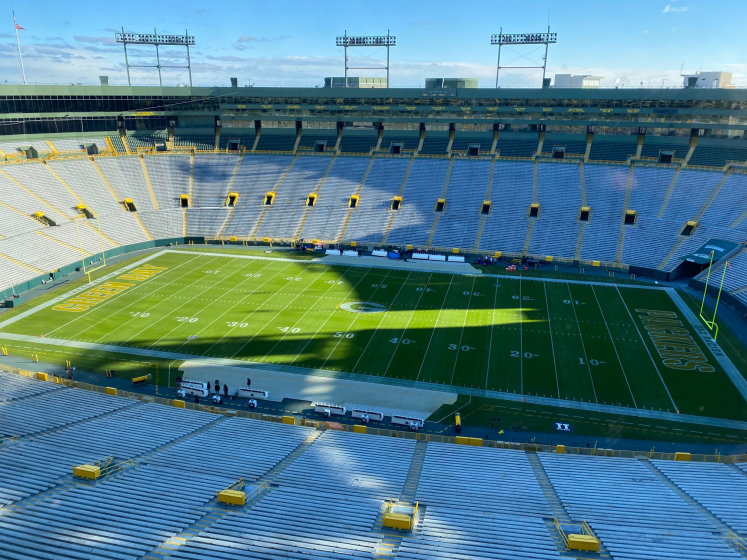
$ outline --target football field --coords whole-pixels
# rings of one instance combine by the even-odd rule
[[[85,342],[347,372],[561,399],[744,420],[746,404],[714,357],[665,290],[639,287],[413,271],[250,257],[204,252],[171,251],[158,254],[134,268],[95,285],[89,285],[2,328],[3,332]]]

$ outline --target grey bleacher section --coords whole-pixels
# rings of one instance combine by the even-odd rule
[[[24,399],[7,402],[0,409],[0,436],[25,436],[53,429],[67,424],[100,416],[131,405],[136,402],[130,399],[71,389],[66,389],[58,391],[51,391]]]
[[[51,208],[36,198],[32,197],[23,189],[0,173],[0,200],[6,204],[10,205],[30,217],[36,212],[41,211],[56,223],[59,224],[69,221],[67,217],[56,210],[54,206]],[[36,229],[42,227],[40,223]],[[4,166],[3,171],[7,170]],[[27,188],[31,188],[25,185]],[[34,192],[34,189],[30,189]]]
[[[43,382],[21,376],[16,374],[0,371],[0,402],[6,402],[27,397],[62,389],[62,386]]]
[[[313,486],[306,490],[282,487],[267,493],[247,511],[230,512],[211,526],[170,553],[170,558],[188,560],[219,559],[304,560],[310,558],[340,560],[373,558],[381,537],[370,532],[380,511],[381,502],[356,496],[319,494]],[[340,517],[335,522],[325,522],[332,507]]]
[[[0,289],[4,298],[12,295],[14,286],[19,286],[24,282],[38,277],[43,275],[35,271],[0,257]],[[1,253],[3,248],[0,248]]]
[[[102,233],[121,245],[127,245],[150,240],[132,213],[118,212],[102,216],[96,221],[91,221],[90,224],[95,229],[100,228]]]
[[[131,198],[139,212],[155,210],[145,179],[140,162],[138,157],[121,157],[112,158],[97,158],[96,162],[117,194],[122,197],[122,201],[126,198]]]
[[[510,517],[481,511],[479,507],[461,509],[436,506],[429,506],[418,526],[418,536],[405,536],[396,558],[417,560],[426,559],[472,560],[543,560],[561,557],[544,521],[540,519]]]
[[[483,160],[477,161],[459,159],[454,161],[446,195],[447,205],[440,219],[432,242],[433,246],[439,247],[468,249],[472,247],[477,231],[481,206],[485,196],[491,163]]]
[[[126,150],[123,141],[119,135],[111,135],[109,137],[115,150],[119,154],[126,154]]]
[[[184,231],[184,220],[183,211],[179,209],[172,209],[158,212],[139,212],[139,216],[142,220],[148,230],[155,239],[169,239],[179,237],[183,237]]]
[[[683,530],[648,528],[644,526],[627,527],[623,525],[612,526],[593,523],[592,528],[614,560],[658,560],[662,559],[681,560],[717,560],[742,559],[743,557],[724,542],[710,532],[689,528]]]
[[[0,204],[0,236],[5,238],[10,237],[24,233],[32,232],[41,228],[42,224],[19,210],[15,211]],[[0,175],[0,192],[2,189],[1,183],[4,178]]]
[[[500,152],[500,157],[513,157],[530,158],[535,155],[538,145],[538,139],[528,140],[509,140],[499,138],[496,148],[496,151]]]
[[[65,161],[50,161],[48,164],[84,202],[90,209],[99,214],[124,211],[118,202],[114,199],[96,171],[88,158]]]
[[[36,162],[32,163],[4,167],[2,170],[60,211],[67,217],[71,217],[77,215],[76,205],[81,204],[52,174],[45,165]],[[40,209],[46,213],[46,209]]]
[[[616,255],[618,236],[623,215],[623,210],[628,174],[628,169],[624,167],[614,167],[598,165],[584,165],[586,201],[591,210],[590,220],[585,226],[580,258],[586,260],[615,261]]]
[[[547,154],[552,154],[555,147],[565,147],[565,155],[583,156],[586,150],[587,142],[569,141],[565,142],[555,140],[551,141],[545,140],[542,151]]]
[[[416,500],[430,510],[431,506],[469,511],[475,510],[486,514],[509,516],[516,518],[553,518],[552,514],[527,457],[523,451],[461,446],[429,442],[417,490]]]
[[[736,532],[742,535],[747,535],[747,514],[742,505],[747,497],[747,478],[731,467],[724,464],[714,463],[690,463],[671,461],[652,460],[652,462],[666,477],[720,520]]]
[[[52,143],[59,152],[73,152],[85,150],[85,145],[93,143],[97,145],[100,152],[108,148],[104,139],[105,138],[91,138],[87,139],[55,139],[51,140]]]
[[[175,147],[193,147],[197,150],[204,151],[213,151],[215,146],[215,135],[199,134],[188,135],[182,134],[180,135],[175,135],[174,138],[173,143]]]
[[[293,160],[293,156],[245,155],[235,181],[233,190],[239,194],[239,199],[225,232],[226,235],[247,236],[252,232],[262,211],[262,205],[266,192],[271,191],[288,166]]]
[[[741,216],[747,206],[747,175],[741,174],[730,174],[724,183],[722,187],[700,220],[700,222],[710,225],[725,227],[729,226]],[[735,225],[736,229],[747,230],[747,220],[743,220],[742,222]]]
[[[230,182],[234,172],[239,156],[234,154],[196,154],[194,164],[193,189],[193,197],[190,203],[192,207],[197,208],[208,207],[206,208],[224,207]]]
[[[340,151],[344,153],[355,153],[366,154],[370,153],[371,149],[375,147],[378,141],[378,138],[375,134],[367,136],[350,135],[346,136],[344,132],[340,144]]]
[[[97,559],[134,560],[142,557],[165,541],[205,516],[209,511],[205,506],[214,496],[217,489],[225,488],[231,481],[222,477],[199,473],[186,473],[162,467],[143,466],[127,469],[118,475],[108,477],[94,485],[69,485],[64,491],[47,494],[9,515],[0,516],[0,532],[3,542],[1,555],[5,558],[20,559],[39,558],[59,559],[63,549],[65,558],[87,560]]]
[[[335,240],[338,235],[348,212],[347,207],[350,196],[356,191],[371,158],[355,157],[337,157],[320,190],[314,207],[308,209],[307,220],[301,233],[303,239]]]
[[[743,163],[747,162],[747,149],[741,148],[706,146],[697,145],[687,165],[693,165],[722,168],[729,162],[739,162]]]
[[[424,154],[447,154],[447,149],[449,141],[448,137],[438,138],[440,137],[432,138],[426,137],[424,140],[423,145],[419,153]],[[452,145],[452,150],[456,149]]]
[[[0,253],[4,254],[23,263],[46,272],[51,272],[74,262],[79,262],[81,257],[79,250],[64,246],[57,242],[34,233],[27,233],[7,239],[0,240]],[[42,231],[46,232],[56,228],[46,228]],[[33,246],[33,251],[28,250]],[[38,273],[33,275],[38,276]]]
[[[85,422],[59,429],[47,434],[0,448],[0,504],[7,504],[33,495],[58,485],[62,478],[70,474],[72,465],[88,464],[111,456],[117,462],[135,458],[195,431],[215,420],[215,416],[207,413],[191,411],[185,413],[174,408],[153,404],[142,404]],[[38,383],[43,386],[54,385],[47,383]]]
[[[168,140],[164,135],[158,134],[149,135],[128,135],[127,140],[130,147],[131,151],[135,152],[139,148],[153,148],[155,140]]]
[[[197,209],[191,208],[187,210],[187,235],[192,236],[217,237],[225,221],[229,215],[229,209],[225,207],[223,208],[203,208]]]
[[[69,248],[80,249],[88,253],[95,254],[108,250],[116,246],[105,237],[99,234],[95,220],[79,220],[74,223],[68,223],[61,226],[47,228],[43,230],[44,234],[63,243],[67,244]]]
[[[637,211],[639,215],[648,216],[656,216],[669,186],[671,180],[674,174],[674,169],[670,168],[644,167],[636,166],[634,169],[631,188],[631,193],[629,203],[629,209]]]
[[[296,139],[295,130],[293,133],[283,134],[269,134],[266,132],[262,132],[256,147],[256,151],[292,151],[294,147]]]
[[[635,142],[606,142],[595,139],[592,145],[590,152],[589,159],[596,161],[616,161],[625,162],[630,157],[636,155],[637,146]]]
[[[729,259],[730,268],[728,274],[724,275],[721,267],[726,265],[722,262],[715,264],[711,269],[711,277],[723,278],[723,289],[730,292],[735,290],[744,289],[747,285],[747,251],[743,249]],[[698,279],[705,280],[705,276],[701,275]]]
[[[149,464],[173,468],[195,474],[200,473],[213,474],[228,478],[232,483],[242,477],[248,482],[253,482],[258,480],[307,438],[314,429],[297,427],[242,418],[234,418],[222,422],[201,433],[174,445],[150,458]]]
[[[170,155],[168,156],[153,156],[145,158],[146,165],[160,210],[166,210],[179,207],[180,195],[189,193],[190,155]]]
[[[707,518],[676,494],[636,459],[631,459],[539,453],[538,457],[549,479],[572,520],[579,523],[585,520],[594,527],[601,525],[619,525],[643,528],[678,531],[690,529],[714,531],[715,527]]]
[[[635,227],[626,227],[624,244],[622,256],[622,262],[648,268],[656,268],[667,255],[679,238],[679,234],[685,223],[678,223],[647,217],[638,217]]]
[[[396,213],[387,243],[411,244],[415,246],[421,246],[426,243],[435,215],[434,208],[442,190],[449,162],[445,160],[415,160],[412,167],[403,192],[403,203],[400,211]]]
[[[272,205],[268,208],[257,235],[266,237],[281,238],[291,238],[296,231],[304,214],[306,197],[314,190],[331,161],[329,157],[315,156],[299,156],[286,176],[277,193]]]
[[[392,199],[398,192],[404,176],[409,160],[404,158],[385,158],[375,160],[361,192],[358,207],[352,211],[352,215],[345,235],[346,239],[362,242],[377,242],[381,240],[391,206]]]
[[[276,478],[275,482],[287,487],[295,487],[301,489],[313,488],[317,492],[369,498],[381,500],[398,499],[403,487],[410,465],[416,441],[393,438],[374,439],[365,434],[360,434],[327,430],[298,458]]]
[[[538,166],[538,201],[541,205],[539,218],[536,220],[529,249],[530,253],[572,258],[574,254],[578,231],[577,217],[581,206],[581,198],[579,168],[577,164],[540,164]]]
[[[723,176],[723,174],[697,170],[685,170],[680,171],[674,190],[663,215],[661,219],[679,222],[684,226],[684,221],[693,219]]]
[[[533,164],[528,162],[498,161],[495,164],[493,188],[491,196],[492,210],[486,221],[479,249],[492,251],[497,250],[521,253],[529,221],[527,217],[533,194]]]

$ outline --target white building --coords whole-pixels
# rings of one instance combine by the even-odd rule
[[[718,88],[729,89],[733,89],[735,86],[731,84],[732,74],[727,72],[722,72],[713,71],[709,72],[699,72],[695,74],[686,75],[682,76],[684,80],[683,85],[685,88],[692,87],[691,80],[695,81],[695,88],[700,89],[714,89]]]
[[[598,89],[603,78],[602,76],[584,75],[560,74],[555,74],[554,85],[555,88],[567,88],[578,89],[582,88],[587,89]]]

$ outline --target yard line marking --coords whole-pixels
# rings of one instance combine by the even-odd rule
[[[411,314],[407,324],[400,337],[387,367],[383,374],[385,376],[400,344],[403,336],[408,327],[422,296],[426,291],[425,287],[421,293],[415,306]],[[351,372],[355,372],[359,362],[365,354],[371,342],[376,335],[381,325],[388,314],[391,306],[383,315],[372,336],[369,340],[355,365],[351,370]],[[392,301],[392,306],[409,279],[411,272],[410,272],[403,283],[394,299]],[[431,273],[426,284],[430,281],[432,274]]]
[[[247,298],[256,293],[258,289],[266,284],[270,280],[266,280],[265,282],[247,294],[232,306],[222,313],[195,334],[199,335],[214,324],[221,318],[234,309],[238,305],[244,302]],[[253,278],[249,277],[244,279],[233,289],[237,289],[242,286],[246,282],[250,281]],[[256,274],[264,270],[273,263],[268,263],[252,274]],[[184,346],[191,342],[188,338],[184,343],[175,350],[176,352]],[[275,274],[272,278],[274,278],[288,267],[287,266]],[[231,330],[232,331],[237,327],[232,327]],[[220,298],[212,301],[218,301]],[[210,348],[211,348],[216,344],[214,343]]]
[[[146,309],[146,313],[180,293],[199,281],[205,277],[200,278],[196,278],[195,281],[168,296]],[[113,329],[108,331],[95,340],[96,343],[120,329],[136,319],[136,317],[131,317],[130,319],[118,325]],[[144,295],[136,300],[134,303],[136,303],[147,297],[152,295],[161,289],[159,289]],[[151,326],[159,322],[159,321],[165,317],[161,317],[137,333],[138,335]],[[124,345],[136,335],[134,335],[123,342],[115,343],[118,345]],[[91,326],[75,336],[79,336],[93,328]],[[114,316],[118,311],[113,312],[108,318]],[[173,311],[171,308],[167,313]],[[217,260],[213,259],[210,262]],[[96,325],[100,323],[100,320]]]
[[[343,335],[338,341],[323,363],[320,367],[320,369],[324,369],[324,367],[334,353],[337,349],[340,344],[344,339]],[[374,291],[368,299],[366,303],[370,303],[374,296],[378,291],[384,281],[388,275],[388,272],[377,286]],[[357,314],[353,320],[344,332],[344,334],[348,333],[352,329],[354,325],[357,320],[362,314]],[[405,282],[406,282],[410,274],[408,274],[408,277],[405,278]],[[404,282],[400,288],[400,292],[404,284]]]
[[[417,376],[415,381],[419,380],[423,367],[428,354],[429,348],[440,318],[443,308],[448,297],[449,292],[455,275],[451,275],[450,281],[445,296],[438,314],[437,319],[432,330],[431,336],[428,344]]]
[[[49,332],[45,333],[47,336],[60,329],[63,328],[79,319],[80,319],[88,315],[88,313],[84,313],[80,315]],[[194,260],[200,256],[198,255],[188,260],[165,272],[165,273],[172,272]],[[108,304],[120,298],[114,297],[96,306],[93,310],[97,310],[102,308]],[[78,336],[84,333],[92,327],[98,324],[102,321],[107,319],[113,315],[113,313],[91,326],[76,334]],[[146,285],[150,284],[150,282],[146,281],[134,287],[127,292],[130,293]],[[130,270],[120,269],[113,277],[115,278],[120,275],[125,274]],[[68,295],[64,295],[64,299],[67,299]],[[143,298],[139,298],[136,302],[141,300]],[[161,288],[157,288],[156,291]],[[157,256],[161,254],[156,254]]]
[[[231,357],[232,359],[238,354],[261,332],[282,313],[286,311],[291,304],[299,297],[305,293],[315,282],[324,276],[331,266],[327,265],[325,270],[315,278],[309,282],[303,290],[297,294],[281,309],[259,329],[255,333],[252,337],[243,344]],[[257,308],[261,307],[274,296],[278,294],[275,293]],[[247,321],[245,319],[240,322]],[[256,309],[251,313],[253,314]]]
[[[461,350],[462,341],[467,319],[475,284],[476,278],[473,278],[473,283],[471,288],[467,306],[465,310],[465,314],[459,341],[457,348],[455,361],[453,370],[452,375],[450,381],[450,386],[452,384],[456,370],[459,354]]]
[[[298,325],[301,321],[315,306],[322,298],[326,296],[327,292],[337,285],[333,281],[328,287],[325,291],[324,295],[320,296],[312,305],[308,307],[302,316],[295,322],[291,328],[286,331],[283,335],[276,343],[266,354],[259,362],[263,362],[270,354],[274,350],[277,345],[281,343],[288,334],[291,333],[292,329]],[[349,271],[353,267],[348,267],[342,274],[340,277]],[[329,271],[328,269],[324,274]]]
[[[138,336],[153,326],[159,323],[164,319],[190,303],[195,299],[204,293],[196,290],[195,295],[190,298],[185,302],[175,308],[169,309],[168,312],[136,333],[122,343],[125,344],[137,336]],[[198,283],[205,277],[202,277],[187,285],[176,293],[169,296],[150,307],[147,311],[155,308],[164,303],[179,293],[189,288],[193,285]],[[221,282],[226,278],[218,277],[207,290],[212,288]],[[115,331],[121,327],[126,325],[136,319],[133,317],[115,329]],[[246,267],[246,264],[230,274],[226,277],[230,277]],[[170,333],[181,325],[179,325],[168,332]],[[165,335],[159,338],[156,342],[160,341]],[[152,348],[155,343],[146,348]],[[210,275],[214,277],[219,275]]]
[[[555,371],[558,398],[561,398],[560,394],[559,385],[559,379],[558,375],[556,358],[554,350],[554,345],[552,333],[552,327],[550,314],[549,309],[549,302],[546,289],[546,283],[543,283],[544,292],[545,294],[546,304],[548,319],[548,326],[550,335],[552,352]]]
[[[673,406],[673,410],[679,410],[674,401],[656,363],[653,358],[648,347],[643,338],[639,328],[632,315],[617,285],[615,288],[629,315],[632,323],[638,333],[640,339],[648,354],[667,393]]]
[[[301,350],[291,362],[291,363],[287,365],[293,365],[293,364],[305,350],[307,346],[311,343],[321,330],[327,323],[327,322],[340,310],[336,308],[327,318],[320,326],[315,333],[307,342]],[[343,300],[343,301],[350,297],[350,296],[356,289],[358,285],[359,285],[372,269],[368,268],[361,278],[359,280],[349,291]]]
[[[239,268],[224,278],[220,278],[213,284],[212,289],[219,282],[223,282],[237,274],[245,270],[248,265],[244,265]],[[178,324],[146,348],[152,348],[159,342],[183,325],[184,324]],[[198,291],[196,295],[189,299],[183,304],[175,309],[175,311],[185,306],[201,295]],[[197,312],[203,311],[209,307],[213,303],[219,300],[223,296],[219,296],[211,301]],[[232,289],[238,288],[246,279],[241,281],[235,286]],[[165,318],[165,316],[157,320],[156,323]],[[141,333],[149,328],[147,327],[140,331]],[[226,294],[229,293],[229,290],[225,290]],[[182,348],[183,344],[178,348]]]
[[[589,374],[596,402],[598,403],[598,400],[590,368],[590,366],[583,339],[583,337],[575,308],[575,303],[572,294],[570,290],[570,284],[566,284],[568,290],[572,308],[574,312],[575,321],[579,332],[579,335],[585,360]]]
[[[617,358],[630,393],[635,407],[638,408],[633,394],[628,379],[621,361],[608,324],[605,317],[596,293],[594,287],[595,286],[591,286],[592,291],[594,295],[609,335],[611,341]]]
[[[524,359],[523,352],[523,323],[522,300],[522,286],[521,281],[522,279],[520,275],[519,280],[519,302],[520,336],[520,393],[524,395],[523,386],[523,363]]]
[[[497,302],[498,284],[497,282],[494,282],[495,288],[494,303],[491,318],[491,326],[489,347],[487,363],[486,372],[486,379],[485,388],[487,391],[490,369],[490,361],[492,350],[492,342],[494,329],[495,319],[495,311]]]

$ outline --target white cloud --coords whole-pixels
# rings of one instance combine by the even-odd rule
[[[678,13],[685,12],[689,9],[685,6],[679,7],[675,7],[670,4],[667,4],[665,8],[662,11],[662,13]]]

